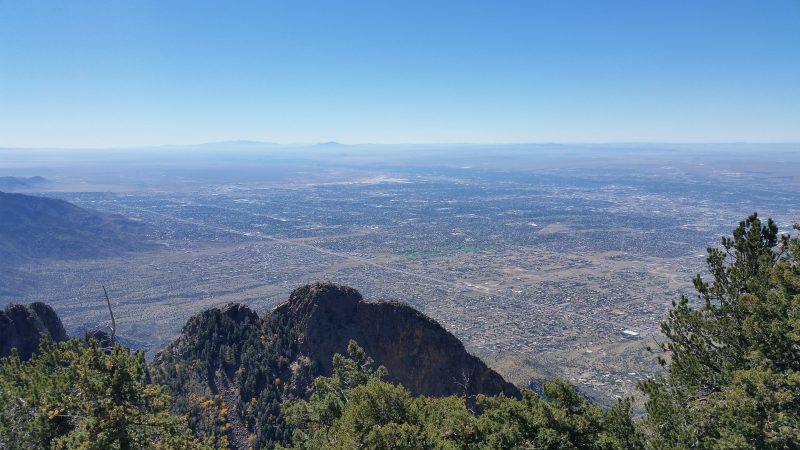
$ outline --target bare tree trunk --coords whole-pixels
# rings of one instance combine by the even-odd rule
[[[109,297],[106,289],[104,285],[102,286],[110,315],[112,324],[111,329],[110,343],[112,348],[114,347],[116,327],[115,321]]]

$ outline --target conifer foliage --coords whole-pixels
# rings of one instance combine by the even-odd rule
[[[724,237],[719,248],[709,248],[707,262],[712,281],[707,282],[699,274],[694,280],[698,301],[694,304],[684,297],[674,305],[661,329],[667,340],[660,345],[670,361],[660,360],[669,370],[668,376],[642,382],[639,387],[648,395],[646,428],[651,447],[668,449],[691,448],[800,448],[800,309],[800,240],[787,234],[779,235],[777,226],[771,219],[765,224],[754,214],[739,224],[731,237]]]
[[[72,340],[56,344],[44,338],[40,344],[40,354],[23,363],[16,353],[0,361],[0,448],[19,449],[43,448],[64,449],[205,449],[192,435],[184,417],[174,416],[169,413],[169,398],[160,386],[148,383],[143,352],[132,354],[124,346],[115,346],[107,352],[100,348],[96,341]]]
[[[294,444],[296,449],[345,449],[366,448],[379,450],[540,448],[555,449],[630,449],[641,448],[630,412],[630,403],[626,400],[609,409],[593,405],[577,392],[574,387],[564,382],[554,382],[546,385],[547,400],[530,391],[524,391],[522,399],[501,396],[491,397],[478,395],[477,406],[483,411],[479,416],[469,409],[467,399],[453,396],[441,398],[411,395],[404,387],[381,381],[387,372],[383,367],[373,368],[373,362],[355,342],[351,341],[348,349],[350,359],[337,354],[333,359],[334,370],[331,377],[317,377],[313,394],[308,401],[284,401],[283,408],[287,421],[295,427]]]

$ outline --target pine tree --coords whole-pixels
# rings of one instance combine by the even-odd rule
[[[713,280],[709,283],[699,275],[694,280],[699,306],[692,305],[685,296],[675,303],[661,329],[667,340],[659,345],[668,358],[660,360],[669,370],[669,375],[640,383],[640,388],[648,395],[646,427],[652,448],[800,448],[800,282],[800,242],[787,234],[779,235],[778,228],[771,219],[764,225],[754,213],[738,225],[731,237],[723,237],[720,247],[709,248],[707,262]]]
[[[192,436],[187,426],[185,418],[171,415],[168,408],[169,400],[162,387],[148,383],[143,352],[131,354],[127,348],[117,345],[106,354],[94,340],[85,341],[73,340],[56,345],[43,337],[39,354],[24,362],[15,354],[0,361],[0,443],[6,448],[99,449],[201,449],[205,447]]]
[[[381,381],[386,372],[384,368],[372,369],[373,362],[356,343],[350,342],[349,349],[350,359],[337,354],[334,360],[334,372],[331,377],[316,378],[314,393],[308,401],[284,402],[283,408],[289,423],[295,427],[294,444],[296,449],[339,449],[366,448],[380,450],[409,449],[515,449],[536,448],[557,449],[634,450],[642,446],[630,415],[630,402],[626,399],[608,410],[591,404],[572,386],[560,380],[545,385],[547,400],[525,389],[523,398],[478,396],[478,404],[482,411],[480,417],[468,408],[465,399],[454,396],[439,398],[412,395],[402,386]]]

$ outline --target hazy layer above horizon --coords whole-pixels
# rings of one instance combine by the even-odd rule
[[[784,173],[792,179],[799,171],[794,170],[800,162],[800,143],[761,144],[745,143],[703,144],[481,144],[349,145],[334,143],[283,145],[250,141],[232,141],[196,145],[135,148],[88,149],[0,149],[0,175],[17,176],[41,176],[78,190],[126,190],[142,188],[162,188],[185,189],[208,182],[263,184],[267,185],[343,181],[375,171],[388,171],[401,167],[423,167],[466,168],[517,172],[521,171],[570,168],[599,169],[661,165],[675,165],[690,172],[704,172],[711,165],[729,166],[733,172],[739,165]],[[57,184],[51,184],[49,190],[62,190]],[[296,172],[305,173],[304,177],[294,177]]]

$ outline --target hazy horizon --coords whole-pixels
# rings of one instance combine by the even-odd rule
[[[775,146],[800,145],[800,138],[796,141],[680,141],[609,141],[605,142],[595,141],[558,141],[550,142],[546,141],[536,142],[513,141],[505,142],[455,142],[343,142],[330,140],[315,142],[284,142],[264,141],[248,139],[229,139],[227,140],[179,143],[168,143],[145,145],[115,145],[93,146],[8,146],[0,145],[0,150],[124,150],[178,148],[186,148],[231,145],[274,147],[323,147],[328,146],[357,147],[392,147],[415,146],[442,147],[469,146],[562,146],[566,147],[575,146],[589,146],[593,147],[616,146],[661,146],[665,145],[684,146],[715,146],[734,145]]]

